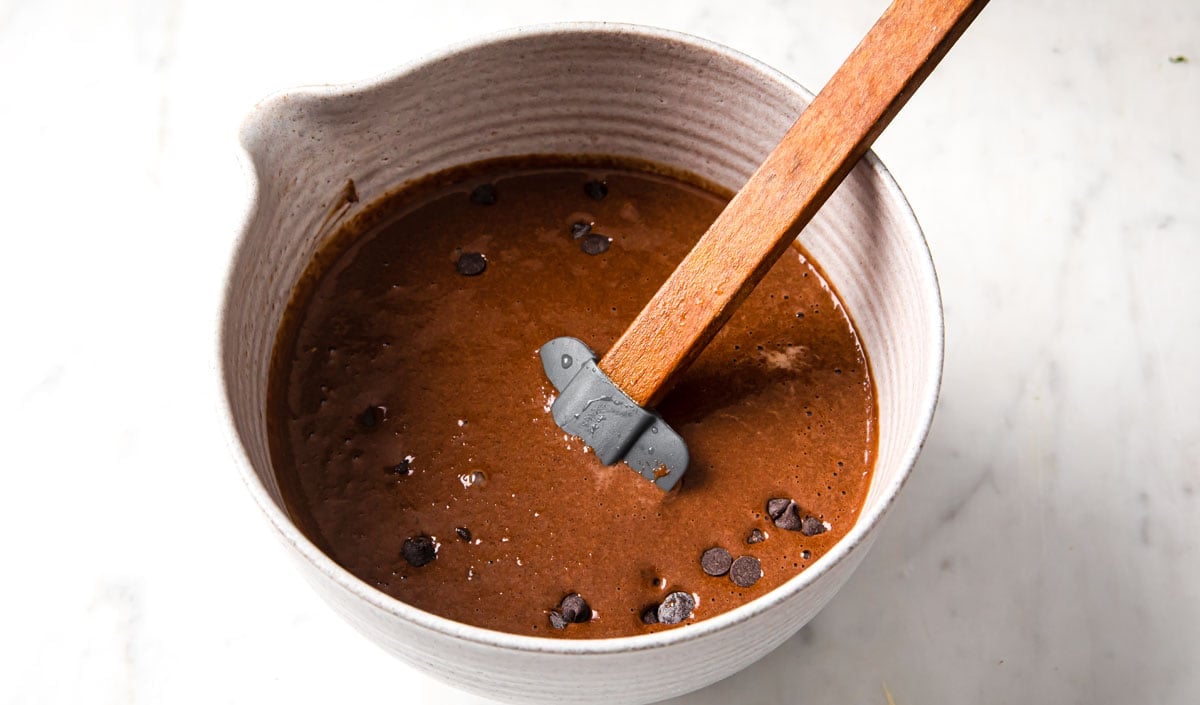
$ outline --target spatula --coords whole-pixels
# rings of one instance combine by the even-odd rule
[[[886,11],[632,323],[601,360],[578,338],[555,338],[539,350],[546,374],[559,392],[551,411],[562,430],[581,438],[606,466],[622,460],[665,491],[674,487],[686,470],[689,458],[685,442],[652,410],[792,242],[979,12],[988,0],[895,0]]]

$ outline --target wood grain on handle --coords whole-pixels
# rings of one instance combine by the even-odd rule
[[[598,364],[616,385],[644,408],[655,405],[787,248],[987,2],[987,0],[895,0],[714,223]]]

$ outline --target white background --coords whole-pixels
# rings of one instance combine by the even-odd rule
[[[454,42],[522,24],[581,19],[638,22],[694,33],[754,55],[817,90],[885,7],[884,0],[773,2],[650,2],[643,0],[488,2],[0,0],[0,489],[0,703],[477,703],[395,662],[347,627],[300,581],[234,472],[219,419],[214,330],[223,278],[247,186],[237,161],[236,126],[258,99],[283,87],[367,79]],[[1193,0],[995,1],[876,144],[924,224],[943,287],[949,337],[941,408],[915,475],[863,567],[823,613],[784,647],[746,671],[680,703],[885,703],[884,683],[899,705],[954,703],[1195,703],[1200,701],[1200,272],[1200,4]]]

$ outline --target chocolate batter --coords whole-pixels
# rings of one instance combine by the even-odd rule
[[[565,436],[548,413],[554,389],[544,377],[536,350],[555,336],[576,335],[601,353],[611,345],[724,206],[727,196],[639,164],[548,159],[490,163],[437,177],[394,195],[348,226],[314,262],[294,298],[276,348],[269,417],[275,464],[290,510],[307,534],[331,557],[367,583],[418,608],[482,627],[529,635],[594,638],[642,634],[714,616],[767,593],[813,563],[851,528],[864,501],[874,459],[876,411],[865,356],[834,291],[798,250],[781,259],[658,409],[688,443],[692,461],[680,488],[666,494],[623,465],[603,468],[578,440]]]

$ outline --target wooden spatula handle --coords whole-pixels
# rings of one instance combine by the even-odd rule
[[[789,245],[978,13],[987,0],[896,0],[887,10],[713,224],[598,365],[617,386],[643,407],[655,406],[677,376],[685,370]]]

